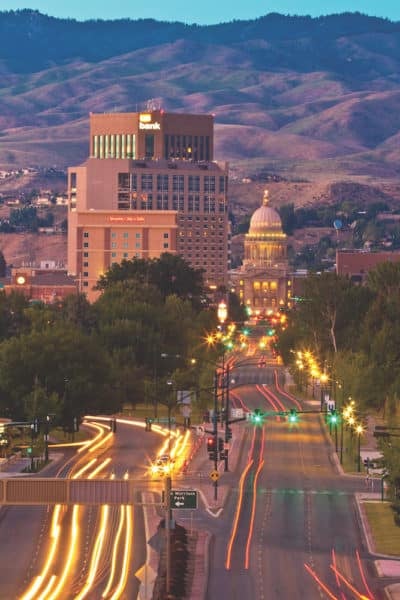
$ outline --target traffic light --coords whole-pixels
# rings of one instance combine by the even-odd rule
[[[290,423],[297,423],[298,421],[298,414],[296,409],[290,409],[289,415],[288,418]]]
[[[223,438],[219,437],[218,440],[218,451],[220,452],[224,450],[224,442]]]
[[[147,417],[145,419],[145,431],[151,431],[152,427],[152,419],[151,419]]]
[[[337,411],[334,409],[333,409],[329,411],[328,418],[328,422],[332,425],[337,425],[339,418]]]
[[[252,421],[256,424],[261,424],[263,421],[263,412],[258,408],[256,409],[255,409],[252,415]]]
[[[215,437],[216,436],[211,436],[207,438],[207,450],[209,455],[209,459],[214,461],[217,460],[217,441]]]
[[[110,429],[112,433],[115,433],[116,431],[116,427],[117,423],[115,418],[111,418],[113,419],[110,419]]]
[[[35,435],[38,435],[40,432],[40,423],[39,418],[35,418],[33,424],[33,431]]]
[[[226,436],[227,440],[233,439],[232,438],[232,430],[229,426],[226,430]]]

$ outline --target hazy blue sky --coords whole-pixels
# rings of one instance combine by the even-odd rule
[[[270,12],[278,12],[284,14],[309,14],[313,16],[351,11],[358,11],[370,15],[386,17],[396,21],[400,21],[400,4],[399,0],[344,0],[304,0],[300,3],[294,0],[251,0],[236,2],[229,0],[198,0],[192,3],[185,0],[73,0],[0,0],[0,10],[5,10],[27,8],[36,9],[43,13],[58,17],[70,17],[80,20],[84,20],[92,18],[107,19],[128,18],[134,19],[143,18],[153,18],[166,21],[179,21],[188,23],[209,24],[230,21],[234,19],[252,19],[266,14]]]

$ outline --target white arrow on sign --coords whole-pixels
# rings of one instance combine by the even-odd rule
[[[176,501],[175,504],[175,506],[183,506],[184,504],[184,502],[182,502]]]

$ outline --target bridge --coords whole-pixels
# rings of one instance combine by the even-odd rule
[[[48,478],[35,478],[20,477],[16,478],[6,478],[0,479],[0,505],[34,505],[57,504],[70,505],[74,504],[83,505],[127,505],[140,504],[137,498],[138,486],[138,481],[123,479],[70,479]],[[140,481],[141,486],[156,482],[152,481]]]

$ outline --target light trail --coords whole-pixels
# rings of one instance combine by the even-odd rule
[[[262,388],[265,393],[269,396],[276,402],[277,402],[281,409],[281,410],[285,411],[288,409],[287,408],[282,402],[277,395],[264,384],[263,384]]]
[[[263,456],[265,436],[265,431],[263,427],[262,434],[262,439],[260,447],[259,460],[259,464],[253,480],[253,492],[251,513],[250,520],[249,531],[246,545],[245,556],[245,569],[249,569],[250,553],[250,548],[253,534],[255,517],[256,510],[257,492],[257,482],[259,474],[264,464]]]
[[[275,386],[278,392],[296,404],[299,410],[302,410],[302,406],[296,398],[296,397],[288,393],[280,387],[278,380],[278,374],[276,368],[274,371],[275,382]]]
[[[106,534],[110,508],[108,504],[101,507],[101,517],[100,524],[91,556],[86,582],[82,590],[75,596],[75,600],[82,600],[89,593],[96,576],[98,569],[100,559],[103,551]]]
[[[67,578],[70,572],[79,547],[79,533],[80,535],[78,520],[80,509],[80,505],[74,505],[72,512],[72,524],[70,538],[69,549],[62,574],[58,579],[57,586],[51,595],[41,596],[39,600],[55,600],[63,590]],[[92,478],[112,460],[108,458],[103,461],[96,469],[89,474],[89,478]],[[93,459],[89,464],[82,467],[73,477],[74,480],[79,477],[90,468],[90,467],[97,459]]]
[[[256,388],[262,395],[269,403],[275,411],[279,411],[279,409],[277,405],[276,405],[274,401],[266,392],[260,385],[256,385]],[[283,410],[286,410],[284,407]]]
[[[333,594],[329,589],[316,574],[305,562],[304,566],[309,573],[321,588],[328,596],[331,600],[339,600],[338,597]]]
[[[336,569],[336,554],[334,548],[332,548],[332,562]],[[339,578],[335,572],[336,583],[338,588],[340,589],[341,587],[341,583]],[[346,599],[343,592],[341,590],[341,594],[342,600],[346,600]]]
[[[363,583],[366,591],[369,595],[373,599],[373,595],[367,583],[364,571],[359,554],[358,550],[356,550],[356,556],[357,562],[362,580]]]
[[[234,541],[237,531],[238,527],[238,523],[243,499],[243,493],[244,481],[248,472],[252,465],[254,461],[250,461],[243,472],[239,482],[239,497],[234,519],[231,536],[228,545],[225,566],[226,570],[230,570],[232,549]]]
[[[129,567],[131,556],[132,547],[133,527],[132,508],[126,505],[121,508],[125,509],[126,522],[127,524],[125,530],[125,548],[123,554],[123,563],[120,581],[115,591],[109,600],[118,600],[123,592],[126,586],[128,580],[129,572]]]
[[[331,568],[334,572],[346,586],[359,600],[373,600],[373,598],[365,596],[359,592],[335,567],[334,565],[330,565]]]
[[[245,556],[245,569],[249,569],[250,553],[250,549],[253,533],[255,517],[256,508],[257,492],[257,480],[260,472],[264,464],[264,461],[261,461],[256,472],[253,482],[253,490],[252,507],[250,521],[249,532],[246,545]]]

